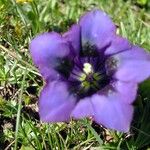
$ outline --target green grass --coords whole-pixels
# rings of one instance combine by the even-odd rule
[[[63,150],[72,149],[76,150],[83,149],[90,149],[123,150],[136,150],[141,149],[145,150],[150,148],[150,81],[148,80],[141,84],[138,93],[137,99],[135,103],[135,113],[130,132],[125,134],[105,129],[99,126],[87,119],[76,121],[73,120],[69,123],[46,124],[39,121],[39,117],[37,113],[37,101],[40,89],[42,88],[43,84],[42,78],[32,63],[28,48],[30,40],[37,34],[47,31],[56,31],[62,33],[66,31],[74,23],[78,21],[79,17],[87,11],[96,8],[100,8],[109,14],[118,27],[117,33],[127,38],[132,42],[139,45],[149,51],[150,51],[150,7],[149,2],[140,0],[136,1],[110,0],[61,0],[33,0],[33,2],[20,4],[15,2],[15,0],[0,0],[0,150],[16,149],[27,150],[47,150],[54,149]]]

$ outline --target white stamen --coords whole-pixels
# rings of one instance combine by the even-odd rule
[[[83,71],[87,74],[93,73],[93,69],[91,64],[89,63],[84,63],[83,66],[84,66]]]

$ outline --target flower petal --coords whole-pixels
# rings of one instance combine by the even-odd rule
[[[70,118],[71,111],[72,111],[75,105],[75,98],[71,95],[70,95],[68,91],[67,86],[64,82],[54,81],[49,83],[44,87],[44,88],[41,93],[40,97],[39,106],[39,112],[41,120],[45,122],[55,122],[68,121]]]
[[[131,49],[131,45],[128,41],[127,39],[117,36],[116,37],[112,39],[111,44],[106,50],[105,53],[105,55],[113,55],[123,51]]]
[[[121,101],[127,104],[129,104],[133,103],[134,99],[135,100],[137,92],[138,86],[138,84],[133,82],[128,82],[118,81],[114,80],[116,81],[111,81],[111,83],[99,91],[98,92],[99,95],[108,96],[111,94],[114,95],[116,95],[116,93],[121,97],[120,100],[123,100]]]
[[[149,77],[150,77],[150,61],[146,61],[136,60],[135,61],[131,61],[123,62],[115,74],[115,78],[119,79],[119,80],[127,82],[126,81],[136,82],[138,83],[143,81]]]
[[[106,13],[98,10],[94,10],[87,13],[80,19],[79,23],[81,27],[81,31],[82,45],[83,46],[88,43],[91,45],[95,45],[100,49],[106,46],[110,41],[110,40],[115,33],[116,32],[116,28],[112,21],[107,15]]]
[[[123,52],[118,54],[119,55],[115,55],[118,56],[120,60],[129,60],[127,59],[133,60],[131,59],[136,60],[149,60],[150,62],[150,53],[147,52],[143,49],[137,46],[133,46],[132,44],[132,47],[126,51]]]
[[[52,32],[50,33],[46,33],[39,35],[33,39],[30,45],[30,50],[33,61],[35,64],[39,69],[42,75],[47,79],[48,77],[55,78],[57,77],[57,72],[52,68],[54,67],[57,60],[57,58],[61,58],[66,56],[69,55],[69,48],[68,44],[58,33]]]
[[[113,56],[108,58],[107,61],[106,65],[107,71],[108,73],[113,72],[114,74],[114,78],[115,78],[122,81],[127,82],[137,82],[137,83],[141,82],[150,76],[150,55],[147,53],[141,48],[134,46],[133,45],[132,49],[119,53]]]
[[[93,110],[91,100],[90,98],[85,98],[83,99],[82,99],[78,102],[71,115],[72,116],[77,119],[84,118],[85,117],[89,117],[93,116],[94,112],[93,114]]]
[[[68,32],[64,33],[63,37],[66,38],[67,41],[70,42],[71,45],[75,54],[75,55],[79,54],[79,53],[81,46],[81,41],[80,37],[81,39],[80,35],[81,31],[80,30],[80,26],[76,24],[75,26],[74,24]]]
[[[128,103],[126,104],[130,104],[135,100],[137,92],[138,87],[137,83],[131,82],[127,82],[117,81],[113,83],[113,87],[122,98],[120,99],[124,101],[122,102]]]
[[[109,97],[98,95],[94,95],[92,98],[93,107],[95,112],[95,113],[94,117],[96,122],[103,125],[108,128],[113,129],[124,132],[128,132],[129,130],[130,125],[132,118],[133,112],[133,108],[132,106],[125,103],[122,103],[119,96],[111,95],[107,96]]]

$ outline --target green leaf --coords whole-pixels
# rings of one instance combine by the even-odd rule
[[[137,0],[137,3],[141,5],[146,5],[148,1],[146,0]]]
[[[34,148],[30,146],[26,146],[22,145],[20,150],[34,150]]]

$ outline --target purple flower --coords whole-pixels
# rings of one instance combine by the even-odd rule
[[[137,89],[138,84],[150,76],[150,55],[141,48],[130,43],[125,39],[117,35],[116,34],[116,27],[106,13],[98,10],[93,10],[82,16],[78,24],[73,25],[70,30],[62,35],[55,32],[46,33],[39,35],[33,39],[30,45],[30,50],[34,63],[38,68],[46,82],[45,86],[41,92],[39,103],[39,112],[41,120],[45,122],[54,122],[69,121],[71,117],[77,119],[92,116],[96,122],[103,125],[108,128],[126,132],[128,131],[132,120],[133,112],[133,108],[132,104],[136,97]]]

